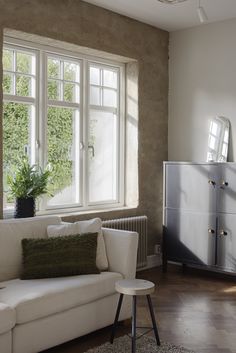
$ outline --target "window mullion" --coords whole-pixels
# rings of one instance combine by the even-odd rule
[[[13,72],[14,70],[13,79],[13,95],[16,95],[16,52],[17,51],[13,50]]]
[[[118,108],[109,107],[105,106],[91,105],[89,105],[90,109],[99,111],[108,112],[116,114],[118,113]]]
[[[76,199],[76,203],[79,203],[79,197],[81,193],[80,184],[79,180],[81,171],[80,170],[80,113],[77,109],[74,114],[74,133],[75,137],[74,138],[75,162],[75,177],[74,175],[75,181],[75,187]]]
[[[83,181],[82,185],[83,189],[83,202],[86,209],[88,207],[89,189],[89,176],[88,151],[88,147],[87,149],[88,144],[89,124],[89,72],[89,68],[88,61],[84,59],[83,64],[84,62],[83,69],[83,139],[84,143],[83,154]]]
[[[103,76],[102,71],[103,73],[102,69],[98,70],[100,71],[100,101],[102,107],[103,105]]]
[[[71,108],[79,109],[80,105],[81,104],[68,102],[55,100],[50,99],[49,101],[48,99],[48,105],[54,107]]]
[[[84,191],[83,187],[84,177],[84,167],[83,163],[84,159],[83,129],[84,125],[84,105],[85,107],[84,101],[84,97],[85,97],[83,89],[85,80],[84,69],[85,64],[84,60],[82,60],[79,69],[79,75],[80,79],[79,86],[79,91],[78,89],[77,93],[79,96],[80,107],[79,111],[78,122],[77,120],[78,128],[78,134],[76,137],[77,144],[76,148],[77,158],[77,172],[76,185],[80,195],[80,201],[82,206],[84,206]],[[78,75],[78,70],[77,72],[77,77]]]
[[[34,135],[35,133],[34,140],[34,145],[35,159],[35,163],[39,164],[39,123],[40,115],[39,117],[40,111],[40,68],[41,62],[40,53],[41,52],[37,51],[34,61],[34,73],[35,79],[34,83],[35,97],[35,128]]]
[[[62,101],[64,101],[64,81],[63,83],[64,77],[64,61],[60,61],[60,80],[61,78],[60,85],[60,92],[59,99]]]
[[[28,104],[35,104],[36,100],[35,98],[30,97],[26,97],[14,95],[4,94],[3,97],[4,101],[9,102],[23,103]]]

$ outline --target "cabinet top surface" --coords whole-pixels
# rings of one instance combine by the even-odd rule
[[[185,161],[187,162],[183,161],[163,161],[163,164],[166,165],[170,164],[183,165],[218,165],[216,166],[221,165],[235,165],[236,163],[236,162],[191,162]]]

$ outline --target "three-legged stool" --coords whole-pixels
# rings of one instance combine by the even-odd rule
[[[124,295],[132,295],[133,299],[132,304],[132,353],[136,353],[136,308],[137,296],[146,295],[152,322],[152,329],[154,332],[157,344],[160,345],[160,342],[156,322],[150,294],[154,292],[155,288],[154,283],[145,280],[137,279],[133,279],[131,280],[121,280],[117,282],[115,286],[116,290],[120,295],[118,304],[112,331],[110,342],[113,343],[115,335],[116,328],[118,323],[119,317],[120,312]]]

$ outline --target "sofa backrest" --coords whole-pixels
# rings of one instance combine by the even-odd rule
[[[57,216],[39,216],[41,217],[26,218],[20,219],[0,220],[0,281],[10,280],[19,277],[21,271],[22,261],[22,253],[21,240],[24,238],[47,238],[47,225],[56,225],[61,222],[61,218]]]

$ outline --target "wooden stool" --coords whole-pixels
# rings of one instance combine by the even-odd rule
[[[117,281],[115,287],[116,291],[120,293],[117,309],[113,326],[112,331],[110,342],[112,344],[114,340],[116,328],[118,323],[119,317],[120,312],[124,295],[132,295],[133,299],[132,304],[132,353],[136,352],[136,304],[137,296],[146,295],[152,322],[152,328],[151,328],[154,332],[157,344],[159,347],[160,343],[157,327],[154,313],[151,299],[150,294],[154,292],[155,288],[155,284],[147,280],[135,279],[130,280],[123,280]]]

